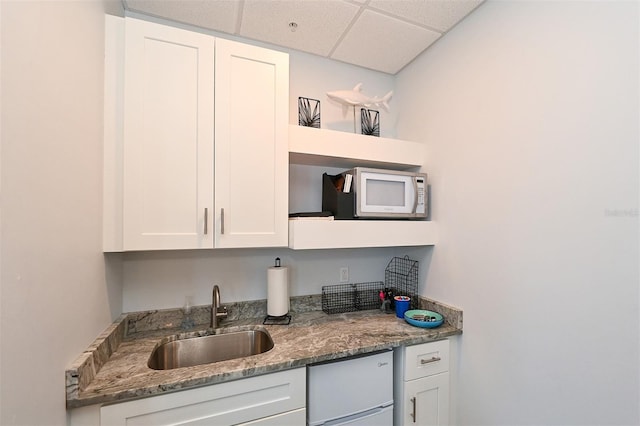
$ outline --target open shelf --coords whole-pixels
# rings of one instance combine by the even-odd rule
[[[345,168],[360,166],[383,168],[397,170],[419,169],[426,161],[426,149],[423,143],[369,136],[352,133],[290,125],[289,130],[289,160],[291,164]],[[289,248],[297,250],[316,249],[355,248],[434,245],[436,241],[436,225],[433,221],[415,220],[306,220],[298,219],[289,221]]]
[[[425,147],[421,143],[322,129],[293,125],[289,125],[289,144],[290,162],[296,164],[316,165],[348,168],[358,166],[380,167],[399,170],[419,167],[425,162]]]
[[[311,249],[381,247],[404,246],[418,246],[435,245],[437,238],[436,225],[434,221],[388,220],[289,220],[289,248],[298,250]]]

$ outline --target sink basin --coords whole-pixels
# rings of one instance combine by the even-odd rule
[[[173,340],[162,343],[153,350],[148,362],[148,367],[157,370],[165,370],[211,363],[254,355],[266,352],[273,348],[274,344],[269,334],[262,330],[249,330],[244,331],[195,337],[179,340]]]

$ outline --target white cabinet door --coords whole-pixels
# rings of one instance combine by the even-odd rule
[[[289,63],[287,54],[216,38],[215,111],[215,189],[216,247],[271,247],[288,245],[288,117]]]
[[[306,372],[305,368],[290,370],[214,385],[105,406],[100,408],[100,425],[105,426],[133,425],[144,426],[179,425],[225,425],[248,424],[272,424],[285,425],[304,424],[305,412],[305,400]],[[289,423],[292,418],[296,423]],[[301,423],[296,422],[301,419]]]
[[[213,247],[214,238],[211,219],[213,214],[214,84],[214,37],[139,20],[126,18],[125,39],[123,186],[123,245],[125,250],[174,249]]]
[[[398,402],[402,404],[403,416],[403,425],[433,426],[448,425],[449,395],[449,373],[442,373],[435,375],[413,380],[405,382],[405,391],[403,401]]]

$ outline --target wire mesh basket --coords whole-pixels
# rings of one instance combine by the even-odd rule
[[[322,309],[325,313],[332,314],[350,312],[364,310],[379,309],[381,304],[379,294],[384,288],[384,283],[380,281],[376,282],[371,282],[348,284],[328,285],[322,287]]]
[[[393,296],[398,295],[408,296],[411,298],[410,309],[417,309],[419,305],[418,300],[418,261],[412,260],[406,257],[393,257],[385,269],[385,281],[328,285],[322,287],[322,310],[326,313],[330,314],[351,312],[365,310],[379,309],[381,305],[380,292],[390,299],[393,306]]]
[[[385,287],[391,290],[394,295],[402,295],[411,297],[410,305],[410,309],[418,309],[418,261],[412,260],[407,256],[402,257],[393,257],[385,269]]]

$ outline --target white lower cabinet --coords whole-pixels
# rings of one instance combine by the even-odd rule
[[[240,425],[259,425],[263,426],[304,425],[306,417],[306,368],[295,369],[182,391],[99,407],[79,409],[77,413],[71,415],[71,425],[76,426],[81,424],[106,425]],[[99,409],[99,419],[92,417],[98,414]]]
[[[449,421],[449,340],[443,340],[423,344],[398,348],[394,353],[394,425],[398,426],[413,425],[447,425]]]

